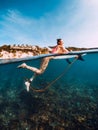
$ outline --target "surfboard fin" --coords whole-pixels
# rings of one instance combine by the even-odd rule
[[[71,64],[71,61],[68,59],[66,59],[67,63],[70,64]]]
[[[83,55],[78,55],[77,60],[85,61],[82,56]]]
[[[79,55],[75,58],[78,60],[85,61],[82,56],[82,55],[86,55],[84,54],[80,55]],[[68,59],[66,59],[67,63],[69,64],[73,63]]]

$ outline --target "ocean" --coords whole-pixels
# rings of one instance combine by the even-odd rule
[[[51,60],[45,72],[41,75],[37,75],[34,80],[31,84],[30,92],[27,92],[24,82],[27,79],[29,79],[35,74],[29,70],[25,69],[18,69],[17,66],[23,62],[0,65],[0,130],[84,130],[82,129],[89,130],[98,130],[98,53],[95,54],[91,54],[83,56],[84,61],[72,59],[69,60],[74,64],[68,64],[65,59],[59,60]],[[39,68],[41,60],[33,60],[31,61],[27,61],[26,63],[31,66],[34,66]],[[37,92],[34,90],[40,90],[45,90],[41,92]]]

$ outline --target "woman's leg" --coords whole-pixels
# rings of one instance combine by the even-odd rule
[[[40,68],[39,70],[38,68],[29,66],[25,63],[22,64],[17,67],[20,68],[24,68],[32,71],[38,74],[41,74]]]
[[[18,66],[18,68],[25,68],[30,70],[36,73],[37,74],[42,74],[44,72],[48,65],[50,58],[48,57],[49,58],[45,58],[43,59],[39,70],[38,68],[29,66],[24,63]]]
[[[43,58],[41,63],[40,68],[41,73],[43,73],[46,69],[49,63],[50,59],[50,57],[45,57],[47,58]]]

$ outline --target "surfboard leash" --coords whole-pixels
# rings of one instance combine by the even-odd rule
[[[76,57],[71,63],[72,64],[68,64],[68,65],[63,72],[64,73],[62,73],[55,79],[49,84],[44,88],[42,89],[37,89],[32,86],[31,87],[31,82],[30,85],[30,89],[35,92],[44,92],[45,91],[58,80],[68,71],[75,62],[77,59]],[[35,76],[36,76],[36,75],[35,74]],[[34,76],[34,78],[35,78],[35,77]]]

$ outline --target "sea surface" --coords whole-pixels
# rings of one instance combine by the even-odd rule
[[[83,56],[84,60],[85,61],[77,60],[73,58],[69,60],[73,63],[72,64],[68,64],[65,59],[59,60],[51,60],[44,74],[35,77],[34,81],[31,83],[31,87],[29,92],[27,92],[26,87],[24,81],[31,78],[35,74],[29,70],[25,69],[18,69],[17,66],[23,62],[0,65],[0,130],[84,130],[98,130],[98,53],[95,54],[91,54]],[[39,68],[41,60],[33,60],[26,62],[29,66],[34,66]],[[38,93],[36,90],[44,90]]]

